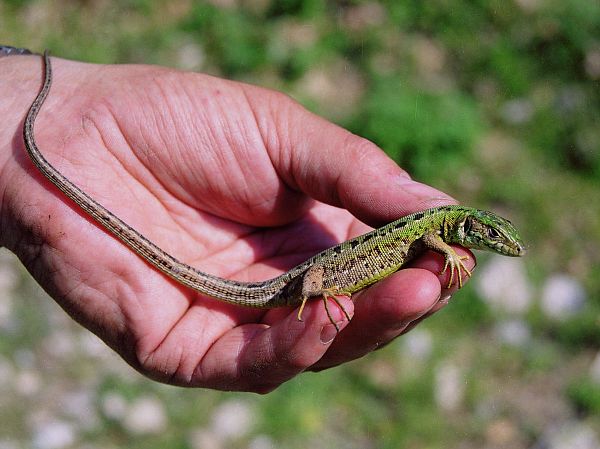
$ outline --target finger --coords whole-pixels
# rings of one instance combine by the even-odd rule
[[[407,331],[410,326],[423,320],[444,307],[453,293],[459,288],[456,284],[446,289],[449,281],[449,273],[439,274],[444,265],[444,257],[436,253],[430,252],[412,263],[410,268],[405,269],[365,290],[361,296],[357,295],[355,307],[355,317],[352,322],[338,338],[328,354],[311,369],[318,370],[337,365],[360,357],[386,344]],[[458,246],[456,250],[459,255],[470,255],[469,259],[464,261],[468,269],[472,270],[475,265],[473,254]]]
[[[192,379],[192,384],[223,390],[236,390],[266,393],[315,364],[327,351],[338,333],[327,315],[322,301],[310,301],[303,310],[302,321],[298,321],[297,310],[292,312],[272,326],[252,324],[236,327],[218,339],[205,355],[196,370]],[[349,325],[344,313],[334,302],[329,302],[329,310],[340,330]],[[341,304],[349,315],[353,315],[353,304],[349,298],[339,298]]]
[[[311,369],[319,370],[340,364],[360,357],[387,343],[402,333],[404,329],[408,324],[424,314],[436,304],[441,292],[441,286],[436,276],[427,270],[417,269],[405,269],[374,285],[355,297],[355,315],[352,321],[335,341],[326,356],[314,365]]]
[[[417,259],[409,265],[412,267],[416,267],[425,269],[437,274],[442,287],[442,298],[453,294],[459,289],[458,278],[458,267],[455,271],[452,285],[448,288],[451,276],[450,267],[442,273],[445,261],[444,256],[436,252],[430,251],[425,255]],[[467,249],[459,246],[453,246],[453,248],[459,256],[466,256],[469,258],[463,260],[464,265],[472,274],[476,265],[476,259],[473,253]],[[461,277],[463,285],[468,282],[469,276],[465,271],[461,269]]]
[[[375,144],[300,108],[292,109],[288,108],[284,111],[294,117],[283,119],[284,114],[279,115],[279,121],[296,124],[293,127],[287,126],[279,132],[287,134],[286,145],[278,149],[285,154],[277,159],[284,170],[279,174],[291,184],[317,200],[346,209],[363,221],[373,224],[389,221],[416,211],[456,202],[450,196],[438,190],[415,181],[379,148]]]
[[[402,334],[407,333],[423,321],[436,313],[447,305],[454,294],[460,287],[455,283],[449,288],[447,288],[450,276],[449,272],[437,275],[442,286],[442,290],[440,298],[434,306],[429,311],[412,322],[403,330]],[[443,256],[432,252],[432,257],[426,257],[422,258],[413,265],[433,271],[443,263]],[[461,247],[454,248],[459,256],[467,255],[470,259],[463,261],[468,270],[472,273],[476,266],[476,259],[472,253],[466,249]],[[469,276],[463,279],[463,285],[469,281]]]

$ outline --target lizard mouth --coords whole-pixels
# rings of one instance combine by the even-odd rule
[[[523,256],[527,253],[527,249],[522,243],[518,242],[517,242],[512,246],[504,246],[505,254],[512,256],[518,257]]]
[[[527,249],[522,243],[518,242],[514,242],[509,244],[501,242],[497,242],[491,247],[496,251],[504,255],[518,257],[525,255],[527,251]]]

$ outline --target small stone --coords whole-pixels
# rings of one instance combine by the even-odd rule
[[[398,373],[396,367],[388,361],[383,359],[379,359],[373,361],[366,369],[369,378],[374,385],[384,389],[386,388],[391,389],[397,385],[398,381]]]
[[[23,446],[15,440],[14,439],[6,438],[0,438],[0,449],[21,449]]]
[[[598,352],[592,363],[590,367],[590,378],[596,383],[600,385],[600,352]]]
[[[220,9],[232,9],[236,7],[239,1],[235,0],[208,0],[208,3]]]
[[[496,325],[494,332],[497,338],[504,343],[510,345],[510,346],[521,347],[525,346],[531,339],[531,332],[529,326],[522,320],[515,319],[515,320],[502,321]]]
[[[510,447],[511,442],[515,441],[519,433],[515,423],[507,419],[498,419],[490,423],[486,430],[486,439],[495,447]]]
[[[12,382],[15,376],[15,370],[11,362],[6,358],[0,355],[0,391],[12,388]]]
[[[222,449],[225,447],[221,440],[212,432],[208,430],[204,429],[196,429],[191,432],[189,439],[189,444],[192,449]]]
[[[124,421],[124,426],[130,433],[138,435],[147,434],[158,434],[164,431],[167,426],[167,419],[165,410],[163,404],[155,397],[146,396],[138,399],[128,407]]]
[[[272,438],[266,435],[259,435],[252,439],[248,445],[248,449],[275,449],[278,447],[272,439]]]
[[[15,326],[18,322],[16,317],[13,314],[13,303],[14,305],[13,297],[0,289],[0,328],[3,332],[10,333],[15,331],[17,326]]]
[[[384,6],[383,6],[377,2],[365,2],[347,8],[342,16],[343,24],[352,31],[360,31],[369,28],[381,26],[387,17],[387,13]]]
[[[595,49],[590,51],[586,53],[585,58],[585,69],[586,73],[590,79],[596,80],[600,79],[600,48]]]
[[[462,403],[464,398],[464,380],[460,369],[454,363],[446,362],[437,368],[435,375],[435,388],[434,393],[436,402],[439,408],[447,412],[452,412],[458,410]]]
[[[179,69],[188,70],[200,69],[203,65],[206,59],[205,53],[202,47],[195,41],[190,41],[180,44],[176,51]]]
[[[428,38],[423,37],[415,39],[413,46],[413,51],[418,69],[419,69],[422,75],[432,72],[438,72],[442,71],[446,63],[446,55],[444,49],[444,47],[433,40]]]
[[[107,418],[115,420],[119,420],[123,419],[127,411],[127,403],[122,395],[112,392],[105,394],[101,401],[101,406],[102,412]]]
[[[429,331],[417,328],[406,334],[402,339],[403,343],[403,347],[409,357],[415,359],[422,361],[429,359],[433,349],[433,339]]]
[[[43,340],[43,344],[44,350],[51,355],[58,358],[65,359],[73,356],[76,348],[75,336],[71,332],[64,330],[55,330]]]
[[[220,404],[214,412],[212,422],[212,429],[217,436],[223,439],[238,439],[248,434],[254,425],[254,414],[251,407],[247,402],[236,400],[230,400]]]
[[[586,300],[586,294],[584,289],[577,280],[569,276],[562,274],[557,274],[548,278],[543,287],[541,298],[541,307],[543,311],[548,317],[559,320],[564,320],[574,315],[582,310]]]
[[[585,103],[586,99],[586,95],[580,86],[568,85],[558,91],[555,101],[555,106],[558,112],[567,115],[581,109]]]
[[[535,449],[598,449],[600,446],[600,441],[594,431],[589,425],[579,422],[569,422],[561,424],[553,425],[542,435],[541,440],[536,443],[533,447]]]
[[[501,112],[502,117],[506,123],[516,125],[527,123],[533,115],[534,109],[531,101],[524,99],[515,99],[506,102],[502,107]]]
[[[72,391],[65,393],[62,401],[64,405],[63,410],[64,414],[76,422],[79,428],[87,430],[92,429],[99,424],[100,420],[95,407],[95,396],[90,389],[82,389],[78,390]]]
[[[41,385],[41,380],[38,374],[31,370],[21,370],[16,375],[14,383],[16,391],[23,396],[32,396],[39,392]]]
[[[21,348],[13,352],[13,358],[16,366],[21,369],[36,369],[37,366],[36,361],[36,357],[34,353],[29,349],[25,349]]]
[[[531,287],[525,273],[525,267],[523,261],[519,259],[508,258],[498,255],[492,255],[489,261],[481,270],[475,284],[476,289],[481,298],[493,309],[515,314],[525,313],[531,304]]]
[[[282,20],[277,27],[277,44],[282,45],[287,53],[298,49],[310,47],[315,44],[319,37],[317,26],[309,22],[303,22],[296,20]]]
[[[77,336],[77,339],[81,350],[86,356],[100,359],[116,359],[114,352],[97,336],[90,332],[85,332]]]
[[[315,67],[306,72],[297,84],[296,89],[316,101],[324,113],[333,118],[340,120],[353,114],[356,108],[366,91],[366,84],[362,73],[349,61],[342,59],[338,59],[325,66]]]
[[[17,285],[19,278],[17,267],[19,262],[17,257],[5,249],[0,249],[0,293],[2,293],[1,299],[3,299],[5,294],[12,291]]]
[[[527,13],[531,13],[537,11],[537,10],[540,6],[541,2],[540,0],[516,0],[516,4],[521,8]]]
[[[76,440],[76,432],[73,425],[65,421],[51,421],[41,424],[38,428],[34,430],[32,440],[32,446],[37,449],[59,449],[66,448],[73,445]]]

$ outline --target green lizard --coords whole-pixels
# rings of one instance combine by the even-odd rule
[[[433,208],[404,217],[380,228],[327,249],[288,271],[273,279],[257,282],[242,282],[220,278],[198,270],[176,259],[131,227],[76,186],[45,159],[36,144],[34,136],[35,119],[49,92],[52,81],[51,61],[47,50],[44,55],[45,73],[44,82],[27,115],[24,126],[24,142],[32,161],[47,178],[94,219],[157,269],[182,284],[213,298],[242,306],[265,308],[285,306],[299,306],[298,316],[300,320],[305,303],[312,298],[322,298],[330,320],[337,327],[328,308],[328,298],[335,300],[349,320],[348,314],[337,300],[335,295],[351,295],[395,272],[417,256],[428,250],[438,252],[446,258],[442,273],[449,271],[448,288],[455,282],[462,288],[463,270],[466,276],[472,275],[463,263],[467,256],[460,257],[449,244],[451,243],[474,249],[483,249],[510,256],[522,256],[526,251],[515,227],[508,221],[490,212],[456,205]]]

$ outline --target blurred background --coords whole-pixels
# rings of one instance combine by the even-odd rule
[[[430,1],[214,0],[209,2],[136,0],[113,2],[106,0],[55,1],[0,0],[0,43],[41,51],[48,46],[56,56],[99,63],[151,63],[210,73],[284,91],[315,112],[377,143],[417,179],[448,192],[465,204],[493,210],[516,222],[531,248],[525,260],[480,254],[477,273],[447,308],[389,346],[358,361],[322,373],[301,375],[267,396],[183,389],[157,384],[138,375],[91,334],[72,322],[37,286],[8,251],[0,251],[0,449],[118,448],[123,447],[202,449],[239,448],[473,448],[600,449],[600,2],[587,0],[434,0]]]

